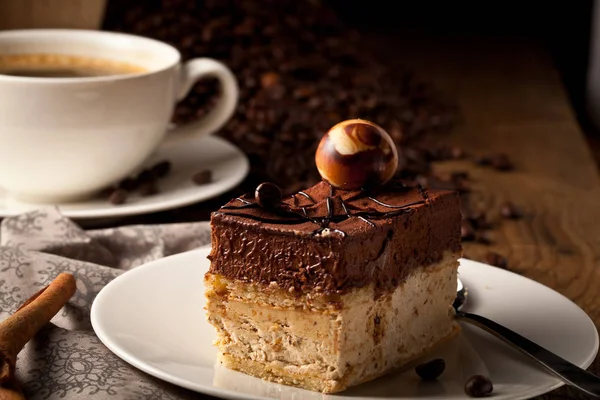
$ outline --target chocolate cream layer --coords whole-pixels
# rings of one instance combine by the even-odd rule
[[[343,293],[351,289],[373,284],[380,290],[396,287],[415,268],[429,266],[440,260],[446,252],[460,253],[460,213],[459,198],[456,192],[405,187],[401,182],[393,182],[375,190],[340,191],[321,181],[311,188],[284,199],[281,205],[273,209],[265,209],[259,206],[252,194],[232,200],[211,216],[212,244],[210,272],[243,281],[270,284],[274,282],[280,287],[291,292],[308,292]]]

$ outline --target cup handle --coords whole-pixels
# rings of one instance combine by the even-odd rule
[[[239,98],[239,89],[236,78],[230,69],[224,64],[216,60],[209,58],[197,58],[189,61],[184,64],[181,69],[180,87],[177,99],[179,101],[186,97],[193,85],[200,80],[209,77],[218,79],[221,87],[221,93],[216,103],[207,114],[198,120],[181,126],[176,127],[168,133],[165,139],[166,143],[204,136],[216,132],[230,119],[234,112]]]

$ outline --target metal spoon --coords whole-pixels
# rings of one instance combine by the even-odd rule
[[[462,311],[460,309],[467,299],[468,293],[467,288],[458,279],[457,296],[453,304],[456,313],[456,317],[468,322],[485,330],[510,344],[543,366],[546,370],[550,372],[567,384],[577,388],[582,391],[594,397],[600,398],[600,377],[586,371],[513,331],[497,323],[482,316]]]

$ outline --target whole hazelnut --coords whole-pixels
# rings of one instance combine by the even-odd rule
[[[340,189],[349,190],[379,186],[390,180],[395,173],[398,165],[398,154],[395,144],[387,132],[379,126],[369,121],[358,119],[353,119],[341,122],[331,128],[322,138],[316,152],[315,159],[317,168],[323,180]]]

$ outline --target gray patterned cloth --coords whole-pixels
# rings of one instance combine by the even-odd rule
[[[162,225],[131,226],[109,229],[84,231],[53,208],[48,208],[4,219],[0,227],[0,321],[16,310],[23,301],[54,279],[60,272],[70,272],[76,277],[77,292],[63,309],[21,352],[17,364],[17,376],[28,399],[93,399],[158,399],[201,399],[206,397],[157,380],[127,364],[107,349],[94,334],[90,321],[90,308],[95,297],[106,284],[124,272],[152,260],[193,249],[210,242],[209,224],[205,222]]]

